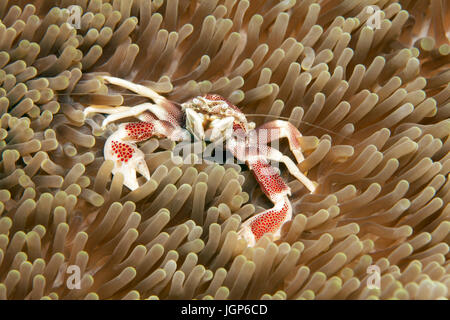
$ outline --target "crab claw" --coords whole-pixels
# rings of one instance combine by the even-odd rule
[[[274,206],[273,208],[266,210],[249,219],[242,224],[238,232],[238,237],[247,241],[248,246],[253,247],[260,238],[266,233],[273,233],[274,240],[278,240],[280,238],[282,225],[292,217],[292,208],[289,200],[286,195],[279,195],[281,196],[275,197]]]
[[[240,230],[238,232],[239,239],[245,239],[249,246],[254,246],[259,239],[266,233],[273,233],[273,240],[278,240],[281,235],[281,229],[284,223],[292,219],[292,206],[288,198],[291,193],[289,186],[284,182],[276,168],[272,167],[268,161],[260,155],[254,156],[247,155],[246,163],[253,172],[257,181],[259,182],[261,188],[273,204],[273,207],[262,212],[250,218],[241,224]]]
[[[145,161],[145,154],[132,143],[124,142],[116,138],[113,133],[113,135],[109,137],[105,144],[104,151],[105,160],[112,160],[114,163],[114,167],[112,171],[113,174],[120,172],[123,174],[124,180],[123,184],[131,190],[136,190],[139,186],[136,173],[137,171],[148,180],[150,179],[150,175],[149,170]]]

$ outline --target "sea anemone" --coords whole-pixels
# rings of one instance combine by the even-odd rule
[[[449,41],[450,9],[446,1],[338,0],[219,0],[197,1],[167,0],[93,0],[17,1],[0,0],[0,299],[446,299],[450,297],[449,243],[450,221],[450,50]],[[199,161],[202,155],[191,153],[182,158],[174,153],[176,144],[167,139],[151,139],[141,144],[152,178],[133,191],[123,186],[123,175],[112,175],[113,163],[103,159],[103,144],[115,127],[101,130],[102,114],[86,120],[82,110],[91,104],[134,105],[145,99],[127,91],[101,82],[99,74],[108,74],[145,85],[178,103],[200,94],[218,93],[241,108],[257,125],[273,119],[287,119],[301,130],[305,159],[298,167],[320,186],[312,195],[281,166],[282,174],[292,189],[293,219],[284,226],[279,241],[266,234],[251,248],[236,235],[242,221],[270,206],[246,166]],[[368,286],[371,267],[379,271],[380,282],[378,287]],[[74,265],[80,273],[79,289],[71,288]],[[375,28],[366,22],[375,18],[380,22]],[[281,151],[289,155],[289,148],[281,143]]]

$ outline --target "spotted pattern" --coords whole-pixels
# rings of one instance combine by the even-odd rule
[[[180,106],[179,108],[179,104],[175,104],[174,102],[168,102],[168,103],[164,105],[165,109],[167,112],[167,118],[163,120],[167,120],[170,124],[176,127],[181,125],[183,121],[182,121],[184,117],[184,112],[182,112]]]
[[[150,138],[154,133],[155,127],[152,123],[148,122],[133,122],[135,123],[130,123],[126,124],[125,128],[130,138],[137,141],[142,141]]]
[[[289,206],[287,202],[284,202],[281,208],[274,208],[269,210],[257,218],[251,223],[250,227],[252,232],[255,237],[256,242],[266,233],[270,232],[275,233],[281,226],[286,218],[287,214],[289,210]]]
[[[276,170],[264,159],[260,158],[260,159],[248,161],[249,164],[261,188],[270,199],[275,203],[275,207],[267,211],[253,221],[250,226],[256,241],[268,232],[276,232],[281,226],[283,224],[290,209],[288,201],[285,195],[289,193],[290,189],[282,179]]]
[[[130,145],[117,141],[112,141],[111,145],[112,149],[112,153],[116,155],[118,159],[119,160],[126,163],[133,156],[134,150]]]
[[[267,196],[273,201],[277,199],[279,195],[288,193],[290,189],[282,179],[276,170],[266,161],[262,159],[260,159],[253,161],[249,161],[249,163],[257,181],[259,182],[260,186]]]

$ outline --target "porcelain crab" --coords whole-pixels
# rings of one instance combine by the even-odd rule
[[[245,162],[254,175],[262,190],[275,206],[248,219],[240,226],[239,236],[247,241],[249,246],[253,246],[267,232],[273,233],[275,239],[279,238],[282,225],[292,218],[292,208],[289,198],[291,191],[280,175],[278,170],[271,165],[270,160],[285,164],[290,174],[300,181],[310,192],[314,192],[317,186],[301,172],[295,162],[275,148],[271,148],[267,143],[277,139],[288,138],[289,146],[298,164],[304,160],[299,141],[302,136],[297,128],[287,121],[279,120],[270,121],[256,128],[254,123],[247,121],[245,114],[237,107],[219,95],[211,94],[195,97],[190,100],[180,104],[172,102],[148,87],[115,77],[101,76],[104,82],[125,88],[153,101],[133,106],[118,106],[114,107],[95,105],[87,107],[84,111],[85,116],[94,113],[108,114],[102,124],[103,128],[112,122],[131,117],[136,118],[140,121],[119,124],[118,129],[108,137],[104,147],[104,157],[114,162],[113,174],[120,172],[124,175],[124,185],[133,190],[139,187],[136,172],[150,180],[150,174],[142,151],[138,149],[137,144],[152,137],[166,137],[174,141],[190,138],[190,132],[198,140],[216,142],[222,139],[225,143],[225,147],[236,159]]]

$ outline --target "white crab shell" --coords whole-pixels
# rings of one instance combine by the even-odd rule
[[[233,124],[236,120],[240,123],[248,124],[245,117],[242,113],[232,109],[226,101],[210,100],[204,97],[197,97],[186,103],[182,104],[182,107],[186,115],[186,129],[190,131],[197,139],[210,141],[214,142],[222,138],[228,139],[232,134],[233,130]]]

